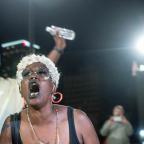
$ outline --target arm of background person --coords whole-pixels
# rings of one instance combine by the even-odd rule
[[[103,136],[107,136],[110,130],[111,126],[113,122],[111,119],[110,117],[110,119],[106,121],[100,130],[100,134]]]
[[[54,35],[54,37],[55,45],[53,49],[52,49],[48,55],[48,59],[49,58],[55,63],[57,63],[59,59],[63,53],[65,48],[66,48],[66,40],[61,37],[58,36],[58,32],[55,37]]]
[[[2,130],[0,136],[0,144],[12,144],[11,135],[11,128],[10,117],[8,117],[5,121],[3,125]]]
[[[130,123],[129,121],[126,125],[126,127],[127,135],[130,136],[133,134],[133,128],[131,124]]]
[[[127,119],[125,116],[124,116],[122,120],[123,124],[124,122],[126,133],[127,131],[127,135],[130,136],[133,134],[133,128],[131,124]]]

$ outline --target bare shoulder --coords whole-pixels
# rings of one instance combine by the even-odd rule
[[[79,142],[85,144],[99,144],[99,141],[94,127],[91,121],[85,112],[79,109],[74,109],[73,107],[74,121],[75,126],[77,137],[78,135]],[[60,113],[65,120],[67,120],[67,115],[68,107],[70,106],[59,105],[55,105],[55,107]]]
[[[0,142],[1,144],[5,144],[9,143],[10,144],[11,142],[11,125],[10,116],[8,116],[4,122],[1,132],[0,138]]]
[[[85,117],[86,116],[87,118],[87,114],[83,111],[79,109],[74,109],[75,114],[78,116],[83,117],[84,116]]]
[[[74,109],[74,113],[75,119],[77,122],[81,122],[81,124],[87,123],[91,123],[92,125],[91,121],[85,112],[79,109]]]
[[[97,136],[96,131],[90,119],[84,111],[78,109],[74,109],[74,116],[75,124],[77,132],[78,133],[82,135],[83,141],[84,144],[99,144],[99,141]]]

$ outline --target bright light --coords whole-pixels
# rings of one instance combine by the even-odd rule
[[[139,133],[140,137],[143,138],[144,138],[144,130],[140,130]]]
[[[36,44],[33,44],[33,48],[38,49],[40,49],[40,46]]]
[[[140,36],[142,37],[139,37],[135,44],[135,47],[139,53],[144,54],[144,36]]]
[[[144,65],[140,65],[139,67],[139,71],[142,71],[143,73],[144,69]]]
[[[25,40],[23,40],[22,43],[23,46],[26,47],[30,47],[30,42]]]
[[[16,41],[8,42],[1,44],[2,48],[6,48],[11,47],[12,49],[13,46],[21,44],[23,47],[30,47],[30,42],[26,40],[18,40]],[[33,44],[33,48],[38,49],[40,49],[40,46],[36,44]]]
[[[14,41],[8,42],[1,44],[2,48],[12,47],[13,46],[21,44],[25,44],[26,46],[30,46],[30,42],[25,40],[18,40]]]

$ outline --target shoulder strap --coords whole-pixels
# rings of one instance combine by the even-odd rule
[[[11,124],[11,130],[12,144],[22,144],[20,137],[19,131],[20,127],[20,113],[15,113],[17,114],[14,114],[10,116]]]
[[[70,144],[79,144],[79,140],[78,140],[75,128],[74,119],[73,108],[72,107],[68,107],[68,112],[67,110],[68,116],[69,130],[70,140]]]

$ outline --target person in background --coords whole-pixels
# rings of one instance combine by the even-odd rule
[[[18,112],[23,108],[26,106],[25,103],[25,101],[21,97],[19,91],[18,85],[16,79],[12,78],[9,77],[5,79],[6,78],[0,77],[0,133],[1,131],[2,125],[6,117],[11,114]],[[53,49],[46,55],[55,63],[57,63],[64,51],[66,47],[66,40],[58,36],[58,32],[57,35],[53,37],[54,39],[55,45]]]
[[[132,126],[125,116],[124,114],[124,110],[123,106],[119,105],[116,105],[113,110],[113,115],[105,122],[100,131],[100,133],[101,135],[106,137],[106,139],[105,144],[130,144],[129,139],[129,135],[130,137],[133,133],[133,129]]]
[[[34,54],[23,57],[19,64],[17,66],[17,78],[21,95],[25,100],[27,104],[27,108],[22,110],[21,112],[10,116],[5,120],[0,138],[0,143],[3,144],[99,144],[99,141],[93,125],[87,115],[83,111],[67,106],[56,104],[55,95],[59,94],[60,99],[62,98],[62,94],[57,91],[60,75],[57,68],[53,62],[48,58],[42,55],[37,55]]]

